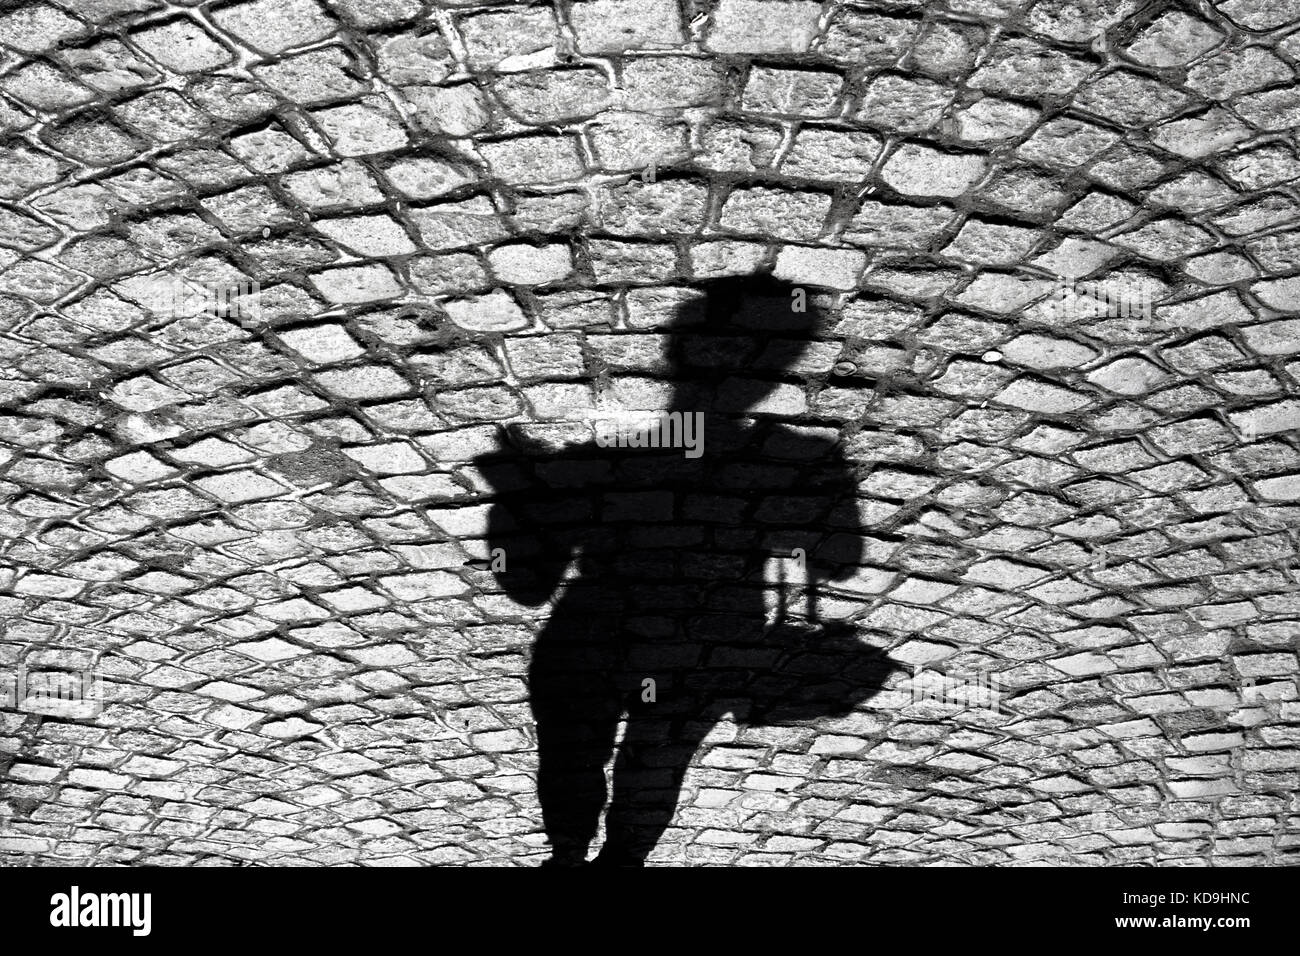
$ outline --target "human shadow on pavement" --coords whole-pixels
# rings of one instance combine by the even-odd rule
[[[549,448],[507,429],[499,449],[474,462],[491,491],[488,536],[497,581],[511,599],[531,607],[555,600],[534,647],[528,678],[539,752],[538,793],[554,866],[584,863],[606,803],[604,844],[593,863],[640,866],[673,819],[685,773],[709,731],[728,715],[748,725],[795,723],[847,714],[874,694],[898,665],[859,639],[855,625],[822,620],[817,601],[825,587],[857,574],[865,547],[857,507],[858,484],[835,433],[797,424],[804,379],[796,369],[825,318],[811,290],[762,275],[703,282],[700,299],[679,309],[667,331],[667,360],[658,368],[670,396],[658,411],[595,418],[595,440]],[[613,756],[612,795],[607,792],[605,767]],[[765,580],[775,566],[785,586]]]

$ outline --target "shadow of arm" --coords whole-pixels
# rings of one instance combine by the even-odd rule
[[[829,477],[820,490],[829,501],[823,538],[811,558],[810,567],[810,579],[814,582],[834,583],[853,579],[861,570],[866,554],[865,532],[859,507],[857,479],[852,468],[837,448],[828,471]]]
[[[545,603],[554,593],[572,558],[572,550],[562,542],[555,526],[548,519],[548,493],[544,485],[536,479],[530,459],[498,454],[479,458],[475,463],[481,476],[492,490],[487,526],[488,566],[504,593],[513,601],[533,608]]]
[[[513,495],[491,506],[488,523],[488,542],[495,579],[506,595],[515,602],[532,607],[540,606],[553,595],[571,559],[571,553],[554,540],[545,527],[527,518],[527,503]]]

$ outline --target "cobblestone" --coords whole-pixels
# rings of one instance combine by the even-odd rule
[[[554,449],[582,439],[598,413],[663,407],[672,323],[708,279],[769,271],[823,302],[832,321],[755,414],[789,420],[809,442],[843,439],[869,536],[861,566],[827,605],[905,669],[857,712],[789,728],[720,724],[688,773],[677,817],[650,862],[717,864],[1292,864],[1300,735],[1296,659],[1300,306],[1295,5],[1243,0],[1175,9],[1118,2],[891,4],[801,0],[568,0],[551,3],[279,0],[174,5],[55,1],[7,4],[0,29],[0,669],[94,670],[110,696],[101,713],[0,709],[0,857],[8,863],[532,864],[543,851],[525,673],[543,611],[512,602],[486,574],[487,487],[472,460],[495,450],[499,425]],[[639,519],[643,548],[690,558],[694,542],[648,498],[611,499],[610,519]],[[913,697],[910,670],[996,678],[999,707]],[[240,294],[170,315],[158,298],[181,283]],[[744,478],[729,473],[700,513],[740,515]],[[751,406],[741,380],[720,387],[720,406]],[[759,354],[754,368],[785,369],[780,354]],[[774,470],[799,456],[774,447]]]

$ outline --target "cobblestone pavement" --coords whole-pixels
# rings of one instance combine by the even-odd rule
[[[898,522],[904,536],[871,538],[863,570],[831,610],[908,668],[986,676],[1004,691],[999,709],[905,690],[909,673],[853,715],[791,728],[717,727],[689,775],[675,822],[651,862],[774,864],[1300,863],[1300,705],[1297,701],[1300,271],[1295,130],[1300,123],[1300,2],[1273,0],[1175,4],[1134,0],[949,0],[945,3],[744,0],[558,0],[554,5],[463,0],[52,0],[4,5],[0,15],[0,672],[94,671],[106,682],[102,713],[55,701],[0,710],[0,860],[32,863],[534,864],[545,852],[532,781],[535,752],[523,676],[539,613],[508,601],[484,569],[484,487],[468,462],[491,449],[500,422],[562,445],[596,407],[659,408],[665,323],[706,278],[760,271],[825,289],[838,322],[800,367],[806,386],[778,390],[761,411],[846,440],[868,526]],[[160,297],[182,284],[199,290],[196,308],[162,308]]]

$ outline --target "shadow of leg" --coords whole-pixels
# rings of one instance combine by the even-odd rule
[[[612,800],[606,819],[606,841],[595,861],[598,865],[641,866],[671,822],[678,802],[685,773],[710,725],[706,721],[687,722],[684,731],[674,731],[674,722],[640,712],[630,715],[627,730],[614,767]]]
[[[584,862],[588,846],[596,834],[607,794],[604,767],[612,753],[622,704],[616,690],[584,669],[569,670],[562,660],[552,660],[542,651],[536,656],[530,678],[532,706],[536,723],[539,757],[537,786],[544,826],[552,846],[551,865],[579,865]]]

